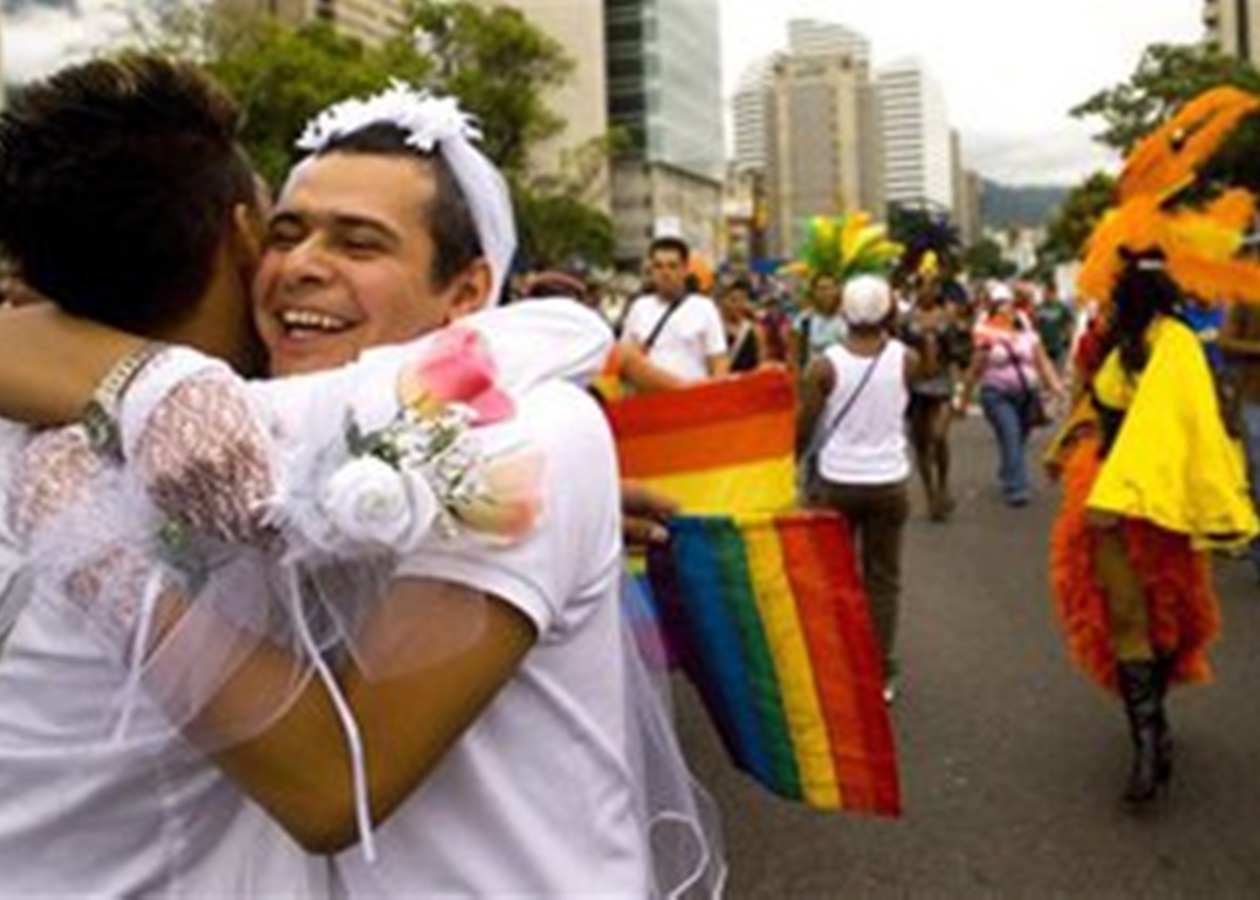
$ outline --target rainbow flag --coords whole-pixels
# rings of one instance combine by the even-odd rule
[[[728,516],[681,516],[672,521],[670,545],[652,551],[649,569],[667,633],[688,677],[695,684],[735,764],[771,791],[814,807],[891,816],[900,815],[900,794],[893,736],[882,694],[882,664],[848,530],[841,516],[826,511]]]
[[[791,376],[786,371],[761,371],[679,390],[635,396],[608,405],[607,411],[616,438],[622,476],[642,482],[677,500],[686,513],[733,513],[789,509],[795,501],[795,391]]]

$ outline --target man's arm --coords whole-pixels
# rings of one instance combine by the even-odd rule
[[[79,418],[97,386],[117,363],[144,344],[144,339],[109,327],[65,314],[50,303],[36,303],[18,308],[0,310],[0,345],[5,348],[0,357],[0,416],[41,426],[65,424]]]
[[[386,658],[376,655],[377,677],[369,678],[354,662],[346,664],[338,676],[363,741],[369,803],[373,822],[379,825],[411,794],[517,670],[536,638],[532,623],[508,603],[451,583],[405,578],[395,582],[385,603],[367,623],[360,643],[367,647],[387,645]],[[308,851],[324,854],[338,852],[358,841],[351,759],[344,733],[324,684],[310,676],[285,714],[258,734],[212,754],[214,762]],[[294,660],[281,651],[261,643],[186,728],[191,737],[212,746],[221,742],[257,704],[257,697],[281,696],[293,679]],[[457,649],[431,660],[434,635],[444,628],[458,630]]]
[[[825,407],[828,396],[835,386],[835,371],[829,360],[824,357],[817,357],[808,365],[802,384],[802,397],[797,419],[797,436],[796,443],[798,457],[808,450],[817,427],[817,422]]]
[[[688,386],[688,382],[652,362],[637,341],[627,338],[621,342],[620,378],[642,392],[679,389]]]

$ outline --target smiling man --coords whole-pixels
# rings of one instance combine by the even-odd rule
[[[481,252],[477,232],[461,199],[448,164],[438,155],[425,160],[391,142],[387,130],[368,131],[298,165],[288,179],[270,219],[265,252],[255,283],[256,324],[269,353],[273,375],[287,375],[320,370],[348,363],[369,347],[400,341],[435,329],[485,304],[494,276]]]
[[[402,612],[440,607],[475,616],[469,637],[428,661],[411,648],[427,629],[398,634],[394,617],[376,676],[358,668],[363,657],[348,653],[342,676],[346,696],[363,732],[371,813],[382,825],[375,865],[353,852],[337,859],[339,876],[351,896],[402,897],[444,894],[641,897],[653,893],[644,793],[632,752],[636,722],[626,704],[629,678],[617,603],[620,557],[617,467],[608,427],[585,392],[551,377],[521,392],[514,418],[502,426],[504,443],[534,447],[546,463],[539,490],[545,518],[514,545],[474,540],[429,543],[398,558],[382,607]],[[469,125],[440,101],[397,86],[385,95],[331,110],[315,122],[303,143],[313,155],[297,168],[278,199],[255,282],[257,325],[279,375],[302,375],[350,361],[377,344],[408,340],[483,306],[503,282],[512,248],[511,208],[499,173],[469,143]],[[337,753],[325,759],[329,712],[306,702],[298,702],[255,740],[216,758],[244,788],[315,850],[338,851],[356,839],[354,810],[345,802],[347,769]],[[189,496],[249,499],[247,489],[217,457],[215,402],[204,408],[185,404],[165,430],[178,442],[162,445],[162,457],[185,471]],[[307,426],[327,434],[324,422],[345,412],[306,389],[298,404],[287,403],[307,380],[293,377],[253,392],[283,423],[288,440],[301,448]],[[139,373],[131,391],[144,396],[148,378],[172,380],[168,372]],[[222,478],[207,487],[202,462]],[[0,372],[0,385],[13,385],[11,368]],[[141,424],[162,428],[156,413]]]

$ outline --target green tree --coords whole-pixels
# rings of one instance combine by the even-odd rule
[[[395,47],[373,51],[356,40],[339,35],[327,23],[318,22],[296,30],[270,19],[259,20],[247,32],[234,35],[230,44],[220,45],[205,65],[241,100],[247,114],[244,140],[261,171],[270,179],[280,179],[295,160],[294,142],[306,122],[321,109],[348,96],[373,92],[386,86],[392,77],[423,84],[432,69],[430,62],[419,54],[400,54]]]
[[[962,265],[972,279],[998,279],[1003,280],[1013,277],[1016,273],[1016,265],[1004,257],[1001,246],[994,239],[985,237],[966,248],[962,255]]]
[[[380,90],[394,77],[424,85],[434,69],[432,61],[395,43],[381,49],[369,48],[357,40],[339,34],[327,23],[321,21],[296,29],[271,17],[226,11],[216,5],[152,0],[131,14],[136,48],[196,59],[231,91],[245,109],[246,121],[242,140],[262,175],[277,185],[296,158],[294,143],[305,123],[320,110],[344,97]]]
[[[586,204],[568,193],[528,188],[518,191],[516,198],[522,253],[527,263],[535,269],[600,267],[612,262],[614,247],[614,230],[611,218],[596,207]]]
[[[1085,243],[1104,212],[1114,203],[1115,179],[1107,173],[1099,172],[1092,175],[1072,190],[1055,212],[1047,227],[1046,237],[1039,250],[1039,258],[1051,265],[1068,262],[1079,258]]]
[[[531,24],[519,11],[462,0],[415,0],[396,39],[374,48],[339,34],[324,21],[296,29],[268,16],[246,16],[194,0],[149,0],[131,9],[132,29],[139,47],[199,60],[235,94],[248,113],[244,141],[261,172],[275,184],[294,161],[293,143],[306,121],[321,109],[348,96],[376,91],[395,78],[459,97],[462,105],[479,119],[485,152],[505,172],[518,206],[518,221],[526,257],[558,264],[573,257],[604,265],[611,257],[612,221],[590,202],[591,188],[616,142],[612,135],[577,150],[567,171],[544,177],[530,171],[530,152],[538,143],[561,132],[566,123],[546,106],[546,93],[564,82],[575,66],[558,43]]]
[[[461,0],[416,0],[410,8],[408,33],[437,64],[428,84],[435,89],[459,97],[463,105],[482,120],[486,152],[513,179],[528,175],[530,147],[563,131],[566,123],[546,106],[545,92],[563,84],[575,66],[560,44],[531,24],[519,10]]]
[[[1230,84],[1255,92],[1260,92],[1260,73],[1246,62],[1206,45],[1154,44],[1147,48],[1134,72],[1127,81],[1096,93],[1070,111],[1072,116],[1082,119],[1097,117],[1102,119],[1105,128],[1094,137],[1097,141],[1122,153],[1127,153],[1139,139],[1165,120],[1183,104],[1206,89],[1223,84]]]

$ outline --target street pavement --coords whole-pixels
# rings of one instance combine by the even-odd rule
[[[997,453],[983,419],[970,418],[954,432],[956,515],[947,525],[927,522],[916,483],[916,510],[908,531],[900,640],[902,693],[893,710],[905,809],[899,821],[814,811],[772,796],[730,765],[690,686],[676,679],[679,729],[693,767],[721,807],[730,872],[727,897],[1260,897],[1260,589],[1248,564],[1223,560],[1216,566],[1225,628],[1215,651],[1216,683],[1173,692],[1170,702],[1177,766],[1170,792],[1151,809],[1134,815],[1119,800],[1131,753],[1122,708],[1070,665],[1048,598],[1045,557],[1057,491],[1042,483],[1030,507],[1008,510],[992,486]]]

